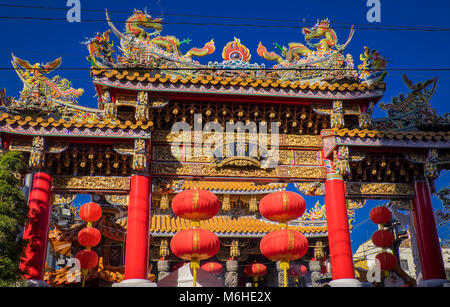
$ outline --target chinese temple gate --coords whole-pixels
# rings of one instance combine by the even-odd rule
[[[176,193],[191,189],[205,189],[217,195],[221,203],[219,214],[209,220],[200,222],[200,226],[213,232],[220,238],[221,248],[214,259],[225,264],[224,286],[244,286],[246,281],[242,267],[254,261],[269,263],[259,252],[259,242],[264,235],[280,227],[261,217],[258,211],[258,203],[264,195],[294,188],[305,197],[324,196],[325,204],[318,203],[300,218],[289,222],[289,227],[303,233],[308,239],[310,249],[300,261],[333,286],[360,286],[360,281],[355,277],[350,240],[351,222],[354,211],[371,199],[389,200],[393,206],[412,212],[424,282],[444,283],[445,275],[430,195],[440,171],[450,167],[448,120],[436,114],[429,102],[436,89],[436,79],[415,84],[404,75],[405,84],[412,90],[407,96],[399,95],[388,104],[380,103],[385,91],[386,61],[374,50],[366,49],[361,56],[363,62],[356,68],[352,56],[343,52],[353,37],[353,28],[345,44],[336,45],[337,37],[328,19],[302,31],[307,42],[313,38],[325,38],[314,44],[290,43],[289,48],[278,46],[281,55],[260,43],[256,51],[258,56],[276,63],[272,68],[250,62],[252,52],[236,38],[222,48],[223,62],[203,64],[193,58],[211,55],[216,48],[212,40],[200,48],[193,48],[183,55],[180,50],[181,43],[175,36],[160,36],[161,22],[136,9],[130,19],[148,23],[128,22],[124,33],[118,30],[107,15],[109,30],[87,41],[92,79],[98,98],[98,109],[78,105],[77,100],[83,93],[83,89],[75,89],[67,79],[45,76],[61,65],[61,59],[40,66],[13,56],[12,63],[24,86],[19,99],[1,95],[0,133],[3,149],[23,152],[29,161],[28,194],[30,217],[23,236],[31,241],[20,266],[27,270],[26,279],[46,282],[56,287],[71,284],[67,276],[70,267],[50,270],[45,268],[48,245],[53,254],[69,258],[82,248],[77,244],[77,233],[85,224],[75,221],[65,228],[49,223],[52,206],[68,208],[78,194],[89,194],[103,209],[103,219],[93,224],[103,235],[98,250],[100,259],[97,267],[89,271],[87,280],[94,285],[146,285],[166,277],[182,261],[172,254],[169,247],[171,238],[178,232],[190,227],[190,222],[173,215],[170,204]],[[281,271],[274,261],[270,266],[265,286],[277,286]],[[377,104],[389,113],[386,118],[372,119],[372,112]],[[251,123],[256,123],[259,146],[252,146]],[[120,55],[115,55],[111,33],[120,41]],[[224,128],[219,133],[207,125]],[[230,122],[235,130],[224,130]],[[242,132],[244,142],[235,141]],[[223,141],[221,146],[217,145],[215,137]]]

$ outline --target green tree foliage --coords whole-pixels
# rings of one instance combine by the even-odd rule
[[[21,276],[19,267],[21,255],[26,242],[22,239],[20,235],[26,221],[28,208],[25,201],[25,197],[21,189],[23,175],[26,169],[26,164],[21,153],[15,152],[8,152],[0,155],[0,287],[11,286],[15,285],[21,280]]]

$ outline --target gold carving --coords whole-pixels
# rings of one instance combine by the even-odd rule
[[[329,104],[313,104],[312,106],[314,111],[319,114],[324,114],[331,115],[332,113],[332,106]],[[343,108],[343,114],[346,115],[357,115],[361,114],[361,110],[359,105],[356,105],[353,104],[349,105],[344,105]]]
[[[320,178],[326,178],[326,171],[325,167],[289,167],[287,173],[288,173],[288,177],[297,178],[315,178],[313,179]]]
[[[300,151],[296,150],[295,152],[294,150],[295,160],[295,164],[300,165],[319,165],[319,152],[317,151]]]
[[[315,182],[302,182],[294,183],[295,187],[302,193],[308,196],[321,196],[325,195],[324,184],[323,182],[317,181]]]
[[[352,195],[368,195],[379,196],[383,195],[392,196],[414,196],[414,190],[411,184],[398,183],[364,183],[348,182],[346,186],[347,188],[347,194]]]
[[[292,150],[279,150],[279,159],[278,164],[283,165],[290,165],[294,164],[294,162]]]
[[[280,141],[279,139],[280,146],[299,147],[317,147],[321,148],[322,146],[322,139],[320,136],[312,135],[301,135],[285,134],[281,134],[280,137]]]
[[[236,157],[229,157],[224,159],[217,164],[217,167],[231,166],[234,167],[255,167],[259,168],[261,167],[261,163],[257,159],[250,157],[238,156],[234,156]]]
[[[103,191],[101,190],[110,191],[128,191],[130,188],[130,179],[127,177],[110,177],[88,176],[79,176],[75,177],[71,176],[55,176],[53,179],[53,189],[60,190],[75,190],[98,191]]]
[[[133,156],[132,165],[132,169],[136,171],[142,171],[146,169],[147,169],[147,165],[146,148],[145,140],[141,139],[136,139],[135,142]]]
[[[128,204],[128,195],[118,195],[115,194],[111,195],[105,195],[105,198],[107,202],[113,205],[118,206],[127,206]]]
[[[76,194],[54,194],[53,203],[51,204],[55,206],[58,205],[63,205],[70,204],[75,200],[76,196]]]
[[[224,196],[223,194],[222,203],[222,210],[225,211],[229,211],[231,208],[230,200],[230,196],[229,194],[225,194]]]
[[[254,195],[253,194],[250,198],[249,205],[249,212],[254,212],[258,211],[258,201],[256,196]]]
[[[137,101],[137,96],[135,95],[128,95],[118,94],[116,100],[117,105],[123,105],[132,106],[136,105]]]
[[[12,151],[21,151],[30,152],[32,149],[32,145],[30,141],[28,140],[13,139],[11,142],[9,149]]]
[[[357,198],[353,199],[351,198],[347,198],[347,209],[353,210],[355,209],[359,209],[364,207],[367,201],[368,200]]]
[[[300,147],[309,147],[322,148],[322,138],[318,135],[306,135],[284,134],[279,134],[279,146]],[[172,133],[166,130],[156,130],[152,132],[152,143],[167,143],[171,144],[174,140],[181,141],[179,142],[185,141],[193,143],[194,137],[193,132],[186,132]],[[206,143],[210,143],[214,140],[215,133],[211,132],[212,133],[202,133],[202,142]],[[223,141],[230,139],[237,139],[237,133],[223,133],[222,136]],[[254,137],[254,135],[245,134],[245,140],[243,141],[248,141]],[[270,135],[267,135],[267,144],[270,145],[271,141]]]
[[[32,147],[30,156],[29,161],[29,167],[34,168],[40,168],[43,166],[44,162],[45,155],[44,148],[44,138],[40,136],[34,136],[32,142]]]

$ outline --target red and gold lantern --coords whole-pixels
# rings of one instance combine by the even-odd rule
[[[78,234],[78,242],[83,246],[87,247],[91,247],[95,246],[99,244],[101,240],[101,234],[99,230],[95,228],[91,227],[87,228],[83,228]]]
[[[217,262],[206,262],[208,263],[204,263],[201,267],[201,269],[207,272],[212,273],[218,275],[222,273],[223,271],[223,265]]]
[[[379,261],[381,270],[385,270],[390,271],[394,269],[397,265],[397,260],[395,256],[391,253],[387,252],[382,252],[382,253],[377,254],[375,258]]]
[[[394,241],[394,237],[391,231],[383,229],[384,230],[379,230],[374,233],[373,234],[371,239],[374,245],[378,247],[385,248],[387,248],[393,245]]]
[[[379,206],[374,208],[373,208],[370,212],[369,216],[371,221],[376,224],[384,224],[388,223],[391,219],[391,213],[388,208],[387,208],[383,206]]]
[[[101,240],[101,235],[100,231],[92,227],[92,223],[97,221],[101,218],[102,214],[102,209],[100,205],[93,202],[89,202],[81,206],[79,210],[79,215],[81,219],[87,222],[87,226],[81,230],[78,234],[78,241],[81,245],[86,247],[86,250],[81,251],[76,254],[76,258],[80,260],[82,270],[83,274],[83,279],[82,286],[84,287],[86,277],[89,269],[93,268],[97,265],[98,261],[98,255],[90,248],[99,244]]]
[[[305,236],[299,232],[294,230],[288,229],[281,229],[276,231],[275,231],[268,234],[263,237],[260,243],[260,250],[263,255],[269,259],[273,261],[293,261],[299,259],[305,255],[307,251],[308,247],[308,242]]]
[[[82,270],[88,270],[93,268],[97,266],[98,262],[98,254],[91,250],[80,250],[74,257],[80,261],[80,266]]]
[[[187,219],[198,222],[198,221],[203,220],[209,219],[217,214],[220,208],[220,201],[216,195],[206,190],[196,189],[191,189],[179,193],[173,198],[172,203],[172,209],[174,213],[178,216],[182,218]]]
[[[265,276],[267,273],[267,267],[263,264],[255,262],[254,263],[250,263],[245,266],[244,269],[244,274],[249,277],[252,277],[256,287],[257,287],[257,282],[259,278]]]
[[[101,218],[102,214],[102,210],[99,204],[93,202],[89,202],[81,206],[79,210],[79,215],[81,219],[87,222],[95,222],[99,220]]]
[[[281,191],[273,193],[267,195],[262,198],[259,204],[259,210],[262,216],[270,220],[275,221],[282,223],[286,223],[287,221],[295,219],[301,216],[304,212],[306,208],[305,200],[302,196],[297,193],[288,191]]]
[[[204,229],[194,228],[192,229],[188,229],[177,233],[171,240],[170,247],[173,253],[179,258],[191,261],[191,268],[193,269],[194,287],[196,286],[196,270],[200,268],[200,261],[213,257],[220,250],[220,242],[217,236],[213,233]]]
[[[284,270],[284,286],[287,287],[287,270],[290,268],[289,261],[293,261],[302,258],[306,253],[308,249],[308,242],[305,236],[297,231],[289,229],[280,229],[282,230],[275,231],[268,234],[263,237],[260,243],[260,251],[264,256],[273,261],[280,261],[280,268]]]

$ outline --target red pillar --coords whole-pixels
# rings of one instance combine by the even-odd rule
[[[425,177],[414,182],[415,196],[413,200],[413,218],[422,270],[423,280],[445,280],[446,278],[443,260],[437,230],[432,204],[431,195],[428,182]]]
[[[29,196],[29,208],[28,221],[26,225],[23,238],[29,241],[29,242],[24,250],[24,254],[21,261],[20,266],[21,271],[25,273],[23,278],[33,280],[43,280],[45,260],[46,260],[48,235],[51,209],[51,186],[52,178],[50,174],[40,171],[33,174],[33,178],[32,187]]]
[[[333,282],[341,280],[343,283],[334,283],[338,286],[358,286],[361,284],[355,279],[349,228],[347,213],[345,191],[345,184],[342,176],[333,169],[327,169],[327,179],[325,183],[325,200],[330,257],[332,276]]]
[[[131,178],[131,184],[129,197],[128,218],[125,261],[125,280],[134,279],[147,280],[149,257],[149,237],[150,205],[151,183],[151,177],[147,175],[133,175]]]

